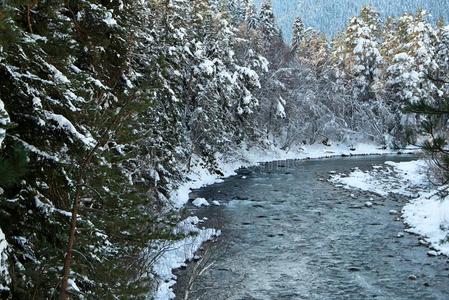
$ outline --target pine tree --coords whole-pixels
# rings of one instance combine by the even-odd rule
[[[293,25],[291,47],[293,52],[298,52],[301,45],[304,38],[305,30],[304,25],[301,19],[302,18],[297,17]]]
[[[319,73],[322,68],[329,58],[329,50],[327,38],[324,34],[311,29],[308,29],[305,33],[302,50],[302,56],[311,64],[315,67],[318,73]]]
[[[430,76],[436,80],[435,84],[440,92],[447,97],[449,94],[449,32],[449,26],[444,26],[442,23],[438,28],[437,37],[438,35],[438,41],[435,50],[436,53],[435,62],[438,67],[437,70]]]
[[[382,33],[383,27],[382,21],[380,17],[380,13],[374,8],[371,6],[364,6],[361,11],[359,16],[365,23],[369,28],[369,31],[370,29],[372,35],[377,38],[381,38],[380,37]]]
[[[259,27],[262,33],[265,42],[264,47],[274,40],[280,36],[280,32],[276,24],[275,17],[272,7],[271,0],[265,0],[262,5],[260,9],[259,18]]]
[[[369,7],[363,8],[360,16],[351,19],[345,33],[344,40],[344,44],[338,46],[334,48],[337,68],[342,68],[346,78],[350,80],[354,86],[354,97],[362,100],[373,99],[375,95],[376,86],[379,82],[383,60],[380,50],[380,29],[381,25],[378,13]]]
[[[417,102],[412,102],[406,105],[406,111],[413,114],[418,114],[424,116],[422,120],[422,128],[428,137],[421,146],[432,159],[440,171],[442,184],[447,184],[449,181],[449,155],[447,149],[448,142],[447,131],[445,128],[447,123],[449,112],[449,99],[445,96],[441,96],[430,103],[424,99]]]
[[[383,52],[388,64],[386,79],[387,85],[402,103],[425,101],[432,102],[435,96],[438,92],[436,85],[429,79],[429,75],[437,71],[437,65],[435,61],[435,45],[436,37],[435,32],[431,25],[427,20],[427,14],[424,10],[415,15],[407,14],[399,18],[396,24],[394,34],[389,36],[386,41]]]
[[[255,5],[253,2],[253,0],[248,0],[245,7],[245,23],[249,30],[255,30],[257,27],[258,29],[259,21],[257,14]]]

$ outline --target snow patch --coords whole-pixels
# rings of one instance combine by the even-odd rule
[[[206,206],[210,206],[209,202],[206,199],[202,198],[199,198],[195,199],[192,203],[193,205],[197,207]]]
[[[434,191],[421,196],[407,204],[402,211],[405,222],[412,227],[407,231],[424,237],[425,241],[430,244],[431,247],[439,253],[449,256],[449,196],[443,197],[440,195],[440,191]],[[449,187],[444,187],[446,191]]]
[[[61,84],[69,84],[70,82],[70,80],[64,75],[63,75],[61,71],[60,71],[54,66],[50,64],[46,63],[44,63],[45,65],[52,74],[52,76],[55,82]]]
[[[88,134],[85,135],[80,133],[70,121],[62,115],[51,113],[47,111],[45,113],[45,117],[49,120],[51,120],[57,123],[57,126],[65,131],[69,132],[72,136],[81,141],[89,148],[91,148],[95,147],[96,143],[95,139],[94,139]]]
[[[371,192],[379,195],[385,197],[391,194],[399,194],[410,197],[416,196],[416,188],[428,185],[427,176],[428,162],[424,160],[420,160],[416,161],[396,163],[392,162],[386,162],[383,168],[376,167],[369,171],[364,172],[359,169],[355,169],[349,175],[341,174],[332,175],[330,181],[335,184],[350,190],[354,189]]]
[[[117,22],[113,17],[112,13],[108,11],[109,12],[106,12],[104,20],[103,18],[103,22],[104,22],[109,26],[113,26],[117,25]]]

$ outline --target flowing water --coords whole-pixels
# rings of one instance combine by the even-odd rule
[[[239,171],[238,175],[219,183],[194,192],[193,197],[204,197],[210,201],[219,200],[221,207],[196,208],[190,207],[187,213],[209,218],[204,226],[220,228],[223,233],[217,241],[207,244],[199,254],[202,259],[179,271],[176,292],[178,299],[411,299],[449,299],[449,259],[445,257],[427,257],[427,248],[419,245],[417,236],[406,234],[400,239],[397,233],[404,233],[405,226],[397,215],[390,214],[390,210],[401,210],[406,200],[399,197],[392,196],[385,199],[370,194],[339,189],[322,179],[328,179],[330,171],[347,172],[354,167],[368,169],[374,164],[382,164],[385,160],[406,161],[412,157],[364,157],[282,162]],[[371,208],[363,206],[371,197],[375,205]]]

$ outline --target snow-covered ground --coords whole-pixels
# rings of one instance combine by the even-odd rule
[[[439,255],[441,254],[449,256],[449,196],[447,196],[449,190],[449,186],[443,186],[438,188],[431,183],[431,178],[429,173],[430,163],[424,160],[415,160],[417,161],[395,163],[393,162],[387,162],[382,166],[374,166],[373,169],[365,172],[357,169],[348,174],[338,174],[332,175],[330,181],[337,186],[349,189],[354,189],[372,192],[387,198],[391,194],[399,194],[411,198],[410,202],[406,204],[402,211],[402,215],[405,223],[410,227],[406,231],[420,236],[422,243],[428,245],[432,250],[427,254],[432,255]]]
[[[218,167],[223,176],[211,172],[203,167],[201,161],[195,159],[190,172],[186,172],[186,176],[189,180],[173,189],[169,200],[174,209],[181,209],[189,200],[189,195],[193,190],[222,181],[224,178],[236,175],[236,171],[241,168],[255,166],[261,163],[295,159],[322,158],[338,156],[363,155],[377,155],[398,153],[397,151],[382,149],[372,144],[362,144],[352,147],[342,144],[335,144],[331,146],[326,146],[322,144],[316,144],[299,148],[287,152],[274,147],[267,149],[252,149],[242,150],[231,155],[217,157]],[[188,235],[184,239],[169,243],[162,241],[155,251],[163,250],[153,267],[153,272],[157,277],[159,284],[154,298],[158,300],[173,299],[175,295],[172,288],[176,281],[176,277],[172,271],[176,269],[182,267],[186,261],[191,261],[203,243],[216,237],[221,233],[214,229],[198,228],[202,221],[194,217],[190,217],[179,223],[175,230],[179,234]],[[201,198],[194,200],[192,204],[198,206],[207,205]],[[410,151],[417,150],[410,147]],[[218,206],[219,203],[212,203]]]
[[[428,165],[426,161],[421,160],[397,163],[391,162],[386,162],[384,166],[374,166],[372,170],[365,172],[359,169],[355,169],[349,174],[338,174],[331,177],[331,181],[337,185],[349,189],[354,189],[372,192],[384,197],[388,196],[390,193],[395,194],[399,194],[411,197],[416,195],[417,189],[424,190],[428,185],[427,173]]]
[[[160,255],[153,266],[153,270],[156,274],[159,282],[156,293],[153,298],[157,300],[172,299],[176,297],[171,287],[176,283],[176,275],[173,274],[173,270],[185,266],[186,262],[191,261],[195,258],[195,254],[204,242],[208,241],[220,235],[222,233],[218,230],[212,229],[199,229],[197,226],[203,222],[196,217],[189,217],[177,225],[174,230],[174,234],[186,235],[185,238],[174,242],[164,241],[159,242],[155,250],[160,253]]]

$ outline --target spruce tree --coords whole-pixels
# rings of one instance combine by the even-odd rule
[[[381,24],[377,12],[368,7],[364,7],[359,17],[355,17],[351,19],[344,35],[344,44],[338,46],[335,50],[334,56],[337,60],[338,68],[342,68],[345,74],[345,78],[349,80],[354,87],[354,97],[360,100],[367,100],[375,98],[376,86],[379,82],[383,60],[380,50],[381,39],[380,34],[380,30]]]
[[[422,11],[415,15],[407,14],[399,18],[395,26],[394,34],[389,36],[385,43],[383,55],[387,61],[386,82],[387,86],[403,104],[410,102],[417,102],[424,100],[431,103],[439,92],[434,82],[429,79],[429,75],[437,71],[438,66],[435,61],[435,49],[436,35],[434,30],[428,21],[426,12]]]
[[[293,25],[292,36],[292,40],[291,45],[292,51],[296,53],[296,52],[300,50],[301,45],[304,38],[305,30],[303,22],[302,22],[301,18],[297,17]]]
[[[253,0],[248,0],[245,7],[245,23],[247,27],[251,30],[253,30],[257,28],[259,24],[259,20],[257,14],[256,8],[254,2],[253,4]]]

